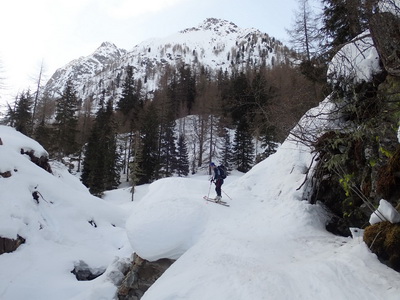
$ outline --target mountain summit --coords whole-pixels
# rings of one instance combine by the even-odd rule
[[[221,35],[225,34],[236,33],[238,29],[237,25],[233,23],[228,21],[215,18],[207,18],[203,23],[199,24],[199,26],[183,30],[181,33],[186,33],[192,31],[208,30],[213,31]]]
[[[122,82],[126,75],[126,66],[132,66],[134,71],[134,80],[141,80],[146,94],[151,94],[157,87],[158,82],[163,72],[167,66],[175,68],[185,65],[195,71],[205,68],[211,75],[221,70],[229,73],[251,67],[266,65],[272,66],[285,60],[289,49],[274,38],[253,28],[249,29],[240,28],[232,22],[214,18],[208,18],[196,27],[189,28],[164,38],[155,38],[147,40],[135,46],[129,51],[121,49],[109,42],[105,42],[91,55],[74,60],[56,71],[45,87],[50,96],[57,97],[63,89],[67,80],[71,80],[82,99],[90,98],[95,99],[103,91],[112,94],[118,98]]]

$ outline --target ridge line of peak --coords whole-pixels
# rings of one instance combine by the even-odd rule
[[[212,30],[217,32],[224,31],[228,33],[233,33],[238,31],[239,27],[235,24],[232,22],[223,19],[215,18],[207,18],[201,23],[196,27],[193,27],[189,28],[179,31],[179,33],[185,33],[193,31],[208,30]]]

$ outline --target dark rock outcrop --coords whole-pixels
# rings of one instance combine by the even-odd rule
[[[118,300],[139,300],[155,281],[171,266],[174,261],[169,259],[161,259],[154,262],[150,262],[139,257],[138,255],[134,254],[132,265],[130,270],[125,277],[121,285],[118,290]]]
[[[74,269],[70,272],[75,275],[78,281],[89,281],[94,279],[102,275],[105,271],[105,269],[97,268],[90,268],[85,262],[81,261],[79,261],[79,262],[75,264]]]
[[[0,177],[7,178],[11,177],[12,173],[11,175],[11,171],[7,171],[3,172],[0,172]]]
[[[17,239],[12,239],[1,237],[0,238],[0,255],[5,253],[9,253],[15,251],[21,244],[25,243],[25,239],[19,236],[18,235]]]
[[[38,166],[50,173],[52,173],[51,167],[48,161],[48,157],[44,156],[38,157],[34,155],[34,150],[26,151],[23,149],[21,149],[21,154],[25,154],[29,156],[32,162],[36,164]]]

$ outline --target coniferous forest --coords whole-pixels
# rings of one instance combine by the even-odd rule
[[[96,195],[117,186],[121,180],[128,180],[135,184],[149,183],[157,179],[174,175],[181,176],[196,172],[212,160],[220,161],[230,169],[246,172],[258,161],[272,154],[301,116],[322,98],[323,85],[317,84],[302,74],[300,68],[292,64],[284,64],[271,68],[266,66],[230,74],[222,71],[213,76],[205,69],[196,70],[183,66],[178,69],[169,69],[163,74],[158,87],[150,100],[141,90],[141,83],[132,79],[132,67],[128,66],[126,71],[127,77],[123,80],[121,98],[106,97],[104,90],[100,95],[100,103],[94,113],[89,99],[78,99],[71,82],[67,82],[61,96],[54,100],[42,94],[35,105],[33,92],[27,91],[18,95],[13,106],[9,106],[7,115],[3,122],[34,138],[48,150],[53,158],[64,162],[82,173],[82,182]],[[184,133],[191,128],[190,141],[200,145],[189,154],[188,136]],[[314,98],[315,88],[318,88],[318,98]],[[256,153],[256,147],[264,150]]]

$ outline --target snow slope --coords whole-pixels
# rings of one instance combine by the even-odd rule
[[[230,204],[229,208],[204,201],[201,196],[215,193],[207,175],[201,174],[187,178],[168,178],[138,188],[133,203],[128,188],[107,192],[104,200],[91,196],[79,182],[60,166],[53,164],[53,174],[49,174],[32,163],[29,158],[19,153],[20,146],[29,147],[39,153],[45,154],[44,149],[37,143],[8,127],[0,126],[0,133],[3,143],[0,147],[0,172],[12,167],[12,177],[0,178],[1,236],[15,238],[18,233],[28,240],[14,252],[0,255],[0,299],[63,299],[86,300],[112,299],[133,250],[152,261],[164,256],[178,259],[148,291],[143,299],[357,299],[397,299],[400,291],[400,274],[381,264],[360,239],[344,238],[332,235],[324,230],[325,214],[322,208],[302,200],[304,189],[296,190],[302,183],[311,158],[309,151],[303,146],[290,141],[285,142],[277,152],[245,174],[232,173],[223,185],[224,197]],[[104,274],[91,281],[77,281],[71,270],[86,263],[92,272],[107,270]],[[42,194],[38,205],[32,198],[31,191],[36,188]],[[97,228],[88,222],[95,221]]]
[[[0,255],[0,299],[14,300],[21,299],[71,299],[85,293],[91,284],[86,282],[78,282],[71,272],[76,265],[82,265],[81,260],[94,272],[103,271],[118,257],[125,259],[132,251],[127,240],[124,228],[126,213],[121,209],[89,194],[86,188],[63,168],[53,164],[53,175],[33,164],[28,156],[20,154],[20,148],[34,150],[38,156],[47,154],[45,150],[37,143],[11,128],[0,125],[0,137],[3,143],[0,147],[0,173],[11,171],[11,177],[5,178],[0,176],[0,236],[14,239],[19,235],[27,240],[14,252]],[[117,275],[109,277],[106,273],[100,281],[104,281],[104,286],[111,285]],[[40,193],[39,204],[34,200],[32,194],[35,190]],[[109,300],[113,295],[115,288],[110,289]],[[80,299],[91,299],[85,296]],[[118,265],[115,261],[114,268]]]
[[[188,179],[170,179],[155,183],[158,192],[150,190],[148,196],[137,202],[133,213],[127,223],[128,233],[133,247],[138,254],[153,260],[163,257],[179,258],[149,290],[142,299],[275,299],[397,299],[400,291],[399,274],[381,264],[367,248],[360,238],[345,238],[332,235],[324,229],[325,213],[321,207],[302,201],[302,191],[297,189],[304,179],[304,173],[310,162],[311,156],[306,149],[292,142],[285,142],[275,154],[242,176],[230,176],[223,188],[232,198],[229,208],[206,202],[202,203],[201,196],[208,191],[207,176]],[[164,238],[166,233],[169,247],[165,248]],[[182,232],[183,227],[193,233]]]

